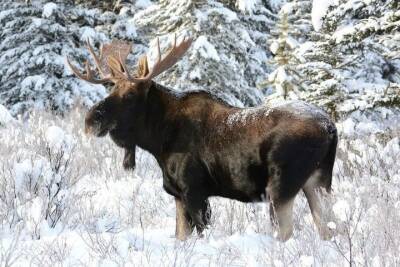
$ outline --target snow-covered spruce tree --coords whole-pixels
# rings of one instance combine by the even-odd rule
[[[310,0],[287,0],[284,4],[278,13],[279,16],[283,17],[283,14],[287,14],[287,19],[289,27],[288,29],[290,32],[290,42],[303,43],[309,40],[310,32],[313,30],[311,21],[311,17],[312,1]],[[275,27],[281,27],[277,23]]]
[[[301,81],[299,76],[295,69],[295,67],[298,62],[297,58],[292,54],[297,45],[297,41],[291,37],[292,32],[292,28],[289,23],[287,9],[282,9],[279,14],[279,19],[277,23],[277,27],[272,32],[273,39],[270,40],[270,51],[274,54],[274,58],[268,62],[277,68],[268,76],[267,80],[258,85],[261,87],[272,85],[275,89],[275,93],[269,96],[267,100],[279,100],[280,98],[287,99],[290,93],[290,98],[296,98],[296,92],[302,88]]]
[[[17,114],[34,108],[49,109],[63,112],[72,105],[74,99],[79,98],[85,105],[91,105],[105,93],[104,87],[90,85],[75,78],[65,66],[65,57],[78,58],[80,62],[89,55],[82,47],[83,41],[89,38],[94,41],[103,41],[108,39],[105,35],[93,30],[96,26],[110,20],[110,16],[106,17],[96,9],[92,10],[75,8],[67,1],[55,4],[51,2],[47,3],[43,1],[33,1],[28,5],[23,2],[6,0],[0,3],[0,34],[1,38],[0,49],[0,103],[9,107],[12,114]]]
[[[174,32],[180,36],[189,35],[194,38],[194,43],[186,56],[175,67],[161,75],[160,80],[168,85],[180,90],[189,90],[194,89],[207,90],[233,104],[239,106],[248,106],[255,105],[262,101],[263,95],[261,91],[256,88],[256,84],[262,80],[270,70],[266,64],[269,55],[266,49],[267,41],[269,37],[268,33],[275,18],[273,14],[260,3],[256,3],[251,11],[251,16],[248,11],[243,14],[234,9],[234,3],[221,3],[216,1],[182,0],[177,1],[161,0],[158,4],[150,7],[139,13],[135,17],[135,22],[138,28],[138,32],[154,37],[159,35],[161,46],[165,49],[171,44]],[[156,38],[151,38],[150,47],[155,48]],[[152,59],[156,53],[150,53]]]
[[[321,20],[314,20],[314,26],[320,32],[312,32],[310,41],[299,46],[295,53],[301,62],[297,67],[303,77],[308,89],[301,97],[317,103],[326,107],[336,114],[345,114],[357,110],[363,110],[372,109],[379,106],[400,106],[400,35],[399,26],[400,18],[399,3],[395,0],[380,1],[376,0],[364,0],[362,1],[338,1],[337,5],[331,6],[320,16]]]
[[[269,102],[281,101],[283,99],[297,99],[300,90],[307,90],[302,84],[303,80],[296,67],[300,62],[294,50],[309,40],[311,31],[313,30],[311,22],[311,16],[312,0],[291,0],[284,3],[278,14],[278,19],[271,32],[272,39],[268,40],[269,49],[275,57],[267,62],[276,69],[269,74],[266,80],[258,85],[261,88],[272,85],[275,92],[267,97],[266,101]]]

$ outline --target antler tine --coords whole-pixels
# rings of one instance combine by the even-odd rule
[[[91,83],[98,84],[103,84],[109,81],[110,80],[106,78],[100,79],[95,79],[93,78],[93,74],[89,66],[89,62],[88,64],[87,60],[85,66],[87,74],[85,75],[79,72],[79,71],[76,67],[71,64],[68,58],[67,59],[67,63],[69,67],[73,72],[73,73],[81,79],[87,81]]]
[[[129,72],[129,70],[127,66],[126,67],[126,63],[125,60],[122,60],[121,54],[119,51],[119,60],[122,68],[125,74],[125,77],[129,80],[133,79],[132,78]]]
[[[120,77],[124,77],[126,78],[127,76],[125,72],[121,71],[120,67],[124,68],[122,66],[121,60],[118,59],[113,56],[110,56],[108,59],[108,66],[112,71],[112,75],[118,74],[117,75]]]
[[[92,56],[95,62],[95,64],[99,72],[103,79],[105,76],[105,75],[101,68],[101,65],[100,60],[96,54],[95,53],[93,48],[90,44],[89,39],[87,39],[86,42],[86,44],[88,48],[89,52]]]
[[[175,48],[176,47],[177,37],[176,33],[174,33],[174,41],[173,48]],[[185,40],[185,36],[184,35],[183,42]]]
[[[94,79],[94,75],[93,71],[90,66],[89,63],[89,62],[87,59],[85,62],[85,69],[87,74],[87,78],[91,81]]]
[[[89,78],[93,77],[93,75],[90,67],[89,64],[88,60],[86,60],[85,63],[85,68],[87,75],[88,79]]]
[[[137,83],[140,82],[145,82],[150,80],[169,68],[175,64],[184,54],[189,48],[192,42],[191,38],[187,39],[184,37],[182,41],[178,45],[176,44],[177,38],[175,33],[174,42],[172,48],[164,58],[162,59],[161,55],[161,51],[158,37],[157,40],[158,60],[154,64],[152,69],[145,77],[141,78],[131,78],[130,80]]]
[[[162,61],[161,60],[161,52],[159,39],[157,36],[157,42],[158,56],[158,62]]]

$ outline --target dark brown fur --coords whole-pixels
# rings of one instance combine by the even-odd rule
[[[108,133],[118,146],[123,147],[126,152],[123,164],[125,168],[135,168],[135,149],[137,145],[154,155],[163,172],[163,185],[166,191],[177,199],[177,238],[185,239],[195,226],[200,234],[209,221],[210,213],[208,200],[209,196],[221,196],[245,202],[261,201],[269,198],[278,211],[302,189],[311,175],[318,172],[317,185],[330,190],[333,166],[336,152],[337,135],[335,126],[325,113],[307,104],[289,104],[270,109],[266,106],[249,109],[239,109],[231,106],[205,92],[176,93],[152,81],[138,84],[120,81],[115,87],[109,97],[94,106],[86,116],[86,130],[98,136],[103,136]],[[281,237],[287,239],[290,232]]]

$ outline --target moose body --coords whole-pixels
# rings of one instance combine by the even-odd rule
[[[177,93],[158,84],[150,79],[136,80],[118,79],[113,90],[109,96],[91,108],[86,117],[86,132],[102,137],[108,133],[117,145],[125,149],[124,168],[134,168],[136,146],[148,151],[155,157],[163,173],[163,188],[175,198],[177,211],[176,220],[176,237],[183,240],[189,236],[195,227],[200,234],[209,222],[211,212],[208,197],[219,196],[246,202],[269,200],[271,218],[279,227],[279,239],[286,240],[292,235],[292,211],[294,198],[299,191],[303,190],[311,208],[314,220],[322,237],[327,238],[328,230],[322,221],[321,207],[315,190],[321,187],[330,192],[333,165],[336,153],[337,135],[335,125],[323,111],[311,105],[301,102],[292,102],[273,107],[239,108],[233,107],[205,92]],[[149,73],[146,60],[139,64],[138,77],[148,77]],[[110,65],[111,70],[117,68],[116,72],[128,73],[121,59],[117,67]]]

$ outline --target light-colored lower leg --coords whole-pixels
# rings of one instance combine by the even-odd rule
[[[271,224],[274,228],[277,227],[277,221],[274,208],[271,200],[269,203],[269,212]]]
[[[293,231],[293,211],[294,197],[293,199],[286,201],[282,203],[278,201],[274,201],[273,204],[279,229],[278,238],[279,240],[284,241],[288,240],[292,235]]]
[[[180,240],[184,241],[185,240],[190,236],[192,232],[192,228],[189,223],[185,215],[186,212],[184,207],[184,203],[180,200],[177,198],[175,198],[176,208],[176,228],[175,237]]]
[[[324,240],[328,240],[332,237],[333,233],[327,226],[327,225],[324,219],[323,220],[323,215],[319,197],[316,191],[316,189],[311,186],[305,186],[303,189],[304,192],[306,197],[312,214],[314,222],[316,225],[321,238]]]

